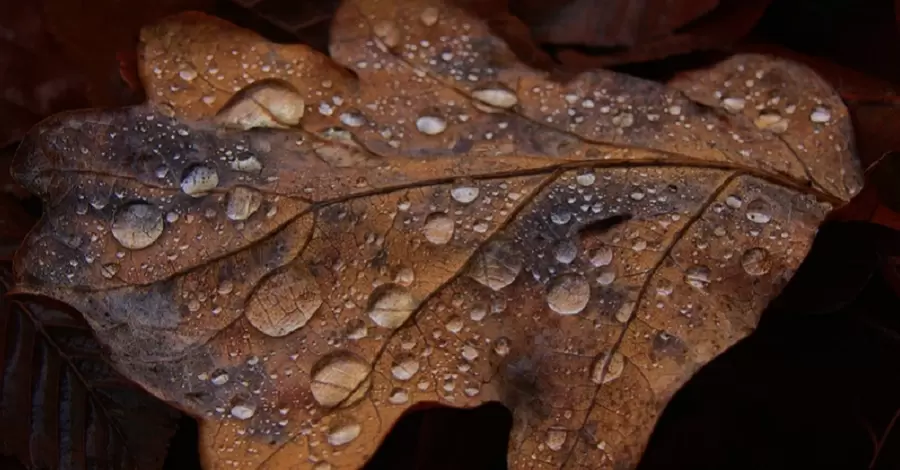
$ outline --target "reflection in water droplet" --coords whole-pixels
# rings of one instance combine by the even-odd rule
[[[375,290],[370,297],[370,303],[367,314],[377,325],[384,328],[393,329],[397,328],[403,324],[411,315],[418,305],[408,290],[401,286],[393,284],[386,284]]]
[[[522,269],[523,261],[518,251],[508,242],[497,240],[493,240],[477,252],[469,266],[467,273],[468,276],[483,285],[493,290],[498,291],[513,283],[518,276]]]
[[[760,224],[767,224],[772,218],[771,208],[768,202],[762,199],[756,199],[748,204],[747,208],[746,217],[751,221]]]
[[[468,204],[474,201],[479,195],[479,188],[475,186],[464,185],[462,186],[458,186],[451,189],[451,197],[458,202],[464,204]]]
[[[453,219],[444,213],[433,213],[426,218],[423,228],[423,232],[426,239],[433,244],[442,245],[448,243],[452,238],[455,230]]]
[[[243,403],[232,407],[230,411],[231,415],[236,418],[242,420],[246,420],[251,418],[255,413],[256,409],[256,405],[251,403]]]
[[[200,164],[192,167],[186,172],[181,182],[181,188],[184,193],[196,197],[202,196],[218,186],[219,178],[216,169],[211,166]]]
[[[562,429],[551,429],[547,431],[546,444],[548,448],[553,451],[558,451],[562,449],[564,445],[567,438],[567,432]]]
[[[111,230],[113,236],[123,247],[134,250],[143,249],[153,244],[162,235],[164,226],[162,213],[157,208],[145,203],[133,203],[126,206],[115,214]]]
[[[684,277],[684,281],[689,285],[697,289],[705,290],[710,283],[711,272],[709,268],[701,265],[693,266],[687,270]]]
[[[361,425],[354,422],[344,422],[333,425],[329,429],[327,435],[327,439],[330,445],[337,446],[345,445],[356,439],[361,434]]]
[[[552,280],[547,293],[547,302],[549,307],[554,311],[560,314],[567,315],[572,315],[581,312],[586,306],[590,298],[591,293],[589,284],[583,276],[576,274],[564,274]]]
[[[479,89],[472,92],[472,96],[483,103],[487,104],[496,108],[507,109],[513,107],[518,103],[518,99],[515,93],[507,89],[498,87]]]
[[[436,116],[426,116],[428,115],[419,117],[416,121],[416,128],[425,135],[437,135],[445,131],[447,127],[447,121],[443,118]]]
[[[745,272],[752,276],[761,276],[769,272],[771,268],[771,259],[767,250],[763,248],[756,247],[747,250],[742,254],[741,261],[742,266]]]
[[[598,385],[608,383],[620,377],[624,369],[625,359],[621,353],[617,352],[610,355],[607,353],[602,354],[595,362],[591,374],[591,381]]]
[[[258,191],[243,187],[235,187],[229,193],[226,211],[227,217],[232,220],[239,221],[245,220],[258,210],[262,201],[262,196]]]
[[[330,408],[342,404],[349,406],[359,401],[367,392],[370,384],[367,380],[370,369],[369,365],[359,357],[347,352],[339,352],[324,357],[315,363],[312,370],[310,387],[313,397],[319,405]]]

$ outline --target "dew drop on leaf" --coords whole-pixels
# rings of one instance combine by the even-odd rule
[[[146,248],[159,239],[163,232],[164,226],[162,212],[155,207],[145,203],[130,203],[115,214],[111,230],[113,236],[123,247],[134,250]]]
[[[584,277],[578,274],[564,274],[552,279],[546,295],[548,306],[554,311],[563,315],[573,315],[581,312],[587,306],[591,294],[590,285]]]

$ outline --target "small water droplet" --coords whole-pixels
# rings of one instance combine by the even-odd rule
[[[597,277],[597,283],[603,286],[607,286],[611,284],[615,281],[617,275],[614,266],[603,266],[598,270]]]
[[[742,205],[742,199],[738,196],[735,195],[731,195],[727,197],[725,201],[727,206],[736,209],[740,208]]]
[[[345,112],[340,115],[340,121],[346,126],[355,128],[364,125],[366,122],[366,118],[357,110],[353,109]]]
[[[401,286],[393,284],[387,284],[381,286],[373,292],[370,298],[370,305],[368,309],[367,314],[377,325],[384,328],[393,329],[397,328],[404,323],[418,306],[411,294],[407,289]]]
[[[217,292],[221,295],[228,295],[233,291],[234,287],[234,283],[230,280],[222,280],[219,284],[217,288]]]
[[[559,262],[565,264],[569,264],[573,262],[577,255],[578,249],[575,243],[570,240],[565,240],[558,244],[555,251],[555,259]]]
[[[229,374],[222,372],[214,372],[211,379],[211,383],[214,385],[219,386],[226,384],[229,380]]]
[[[483,285],[493,290],[498,291],[513,283],[518,276],[522,269],[523,261],[518,251],[509,243],[498,240],[493,240],[477,252],[469,266],[467,273],[468,276]]]
[[[401,388],[394,388],[390,393],[388,400],[391,404],[397,405],[401,405],[407,403],[409,399],[409,395],[407,391]]]
[[[551,281],[546,297],[548,305],[553,311],[563,315],[571,315],[579,313],[586,307],[591,295],[590,286],[586,279],[582,276],[577,274],[564,274],[557,277]]]
[[[179,74],[180,78],[188,82],[192,81],[197,78],[198,74],[196,70],[192,68],[185,68],[181,70],[180,69]]]
[[[497,87],[490,87],[476,90],[472,92],[472,96],[479,101],[496,108],[505,109],[511,108],[518,103],[518,99],[515,93],[505,88]]]
[[[464,185],[462,186],[458,186],[451,189],[451,197],[458,202],[462,204],[468,204],[474,201],[479,195],[480,189],[476,186]]]
[[[159,239],[163,232],[164,226],[162,213],[157,208],[145,203],[131,203],[120,210],[115,214],[111,230],[113,236],[123,247],[134,250],[146,248]]]
[[[477,304],[470,309],[469,314],[471,320],[478,322],[482,321],[487,315],[487,307],[483,304]]]
[[[777,113],[771,112],[762,112],[754,121],[756,127],[762,130],[767,130],[776,133],[782,133],[788,130],[789,120]]]
[[[240,221],[246,220],[259,209],[262,201],[262,195],[256,190],[243,187],[236,187],[229,191],[226,213],[227,217],[231,220]]]
[[[369,365],[357,356],[346,352],[340,352],[323,357],[317,361],[312,370],[310,387],[313,397],[321,406],[330,408],[342,404],[349,406],[360,400],[368,391],[369,385],[364,383],[369,375],[370,369]]]
[[[611,247],[607,246],[601,246],[591,252],[590,259],[591,264],[595,267],[600,267],[609,265],[612,262],[614,253]]]
[[[455,315],[451,315],[445,323],[445,328],[452,333],[459,333],[462,329],[464,325],[462,320],[459,316]]]
[[[729,97],[722,100],[722,104],[725,109],[730,112],[736,113],[742,111],[745,107],[746,101],[744,98],[736,97]]]
[[[564,225],[568,223],[571,219],[572,215],[569,211],[561,208],[559,208],[551,213],[551,221],[555,224],[560,225]]]
[[[657,284],[657,288],[656,289],[657,295],[665,297],[671,295],[674,290],[674,285],[669,280],[665,279],[661,279]]]
[[[347,322],[346,335],[347,339],[356,341],[362,339],[366,337],[368,333],[368,328],[366,324],[362,319],[358,318],[353,318]]]
[[[461,352],[461,356],[466,360],[470,362],[478,358],[479,354],[478,350],[470,344],[465,344],[462,348]]]
[[[413,269],[408,267],[401,267],[396,273],[394,277],[394,282],[402,286],[410,286],[414,282],[415,278],[415,273]]]
[[[437,245],[442,245],[448,243],[453,237],[455,226],[453,219],[444,213],[432,213],[426,219],[423,228],[423,232],[426,239],[430,242]]]
[[[493,351],[499,356],[504,357],[508,355],[510,351],[511,347],[511,342],[508,338],[504,337],[499,337],[494,343]]]
[[[436,116],[421,116],[416,121],[416,126],[419,131],[427,135],[437,135],[445,131],[447,127],[447,122],[444,118]]]
[[[765,248],[755,247],[745,251],[742,255],[741,260],[741,264],[745,272],[752,276],[762,276],[769,272],[771,268],[771,261],[769,253]]]
[[[196,197],[202,196],[218,186],[219,180],[217,172],[214,167],[203,164],[191,166],[182,179],[181,186],[182,191],[187,194]]]
[[[767,224],[772,218],[771,208],[768,202],[762,199],[756,199],[748,204],[746,215],[747,219],[758,224]]]
[[[361,425],[355,422],[341,422],[330,427],[327,434],[327,439],[330,445],[335,446],[340,446],[348,444],[357,438],[361,432]]]
[[[584,186],[590,186],[594,184],[596,180],[596,177],[593,171],[586,172],[580,173],[576,176],[576,181],[579,185]]]
[[[710,283],[711,272],[708,267],[700,265],[696,265],[687,270],[684,277],[684,281],[689,285],[700,290],[705,290]]]

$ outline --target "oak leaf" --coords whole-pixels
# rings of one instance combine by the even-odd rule
[[[512,411],[514,422],[509,448],[510,468],[625,468],[635,463],[658,414],[672,393],[698,368],[752,330],[762,309],[802,260],[828,207],[849,199],[861,186],[846,109],[829,86],[803,65],[756,55],[741,55],[667,86],[606,71],[591,71],[562,84],[522,64],[480,20],[449,4],[422,0],[390,2],[345,1],[333,20],[329,58],[302,45],[279,45],[215,18],[195,13],[180,14],[143,30],[139,55],[148,104],[123,109],[83,111],[56,116],[33,129],[18,152],[14,175],[46,201],[46,215],[17,256],[19,289],[64,300],[83,312],[121,370],[152,392],[200,418],[202,459],[206,468],[354,468],[362,465],[406,408],[426,400],[464,408],[499,400]]]

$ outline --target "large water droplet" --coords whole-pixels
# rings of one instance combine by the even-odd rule
[[[239,221],[245,220],[258,210],[262,201],[262,196],[258,191],[243,187],[236,187],[229,192],[226,213],[227,217],[232,220]]]
[[[589,284],[583,276],[576,274],[564,274],[555,278],[550,285],[547,294],[547,302],[549,307],[554,311],[560,314],[567,315],[571,315],[579,313],[587,306],[591,293]]]
[[[241,420],[245,420],[249,419],[254,416],[256,409],[256,405],[252,403],[242,403],[232,407],[230,411],[231,415],[236,418]]]
[[[771,268],[771,260],[768,252],[765,248],[754,247],[743,252],[741,259],[741,264],[745,272],[752,276],[761,276],[769,272]]]
[[[697,289],[704,290],[710,283],[711,272],[709,268],[701,265],[693,266],[687,270],[684,277],[684,281],[689,285]]]
[[[451,189],[451,197],[458,202],[464,204],[468,204],[474,201],[479,195],[479,189],[477,186],[467,185],[461,185]]]
[[[573,262],[576,257],[578,252],[578,248],[574,242],[570,240],[566,240],[559,243],[556,248],[554,254],[557,261],[564,264],[569,264]]]
[[[607,353],[602,354],[595,362],[594,366],[591,373],[591,381],[598,385],[608,383],[620,377],[624,369],[625,363],[625,358],[621,353],[616,352],[611,355]]]
[[[162,212],[153,206],[145,203],[131,203],[118,211],[114,217],[111,230],[113,236],[123,247],[134,250],[143,249],[153,244],[162,235],[164,227]]]
[[[410,380],[420,369],[420,363],[415,357],[410,354],[402,354],[395,357],[391,367],[392,376],[397,380],[404,381]]]
[[[416,126],[419,131],[427,135],[436,135],[445,131],[447,127],[447,122],[444,118],[437,116],[429,116],[428,115],[419,117],[416,121]]]
[[[562,449],[567,439],[567,431],[563,429],[553,428],[548,430],[546,440],[546,444],[549,449],[553,451],[558,451]]]
[[[498,291],[513,283],[522,270],[523,262],[520,254],[512,245],[504,241],[493,240],[476,253],[472,260],[467,271],[468,276],[483,285],[493,290]]]
[[[343,403],[346,407],[359,401],[367,392],[370,384],[367,380],[371,367],[359,357],[348,352],[339,352],[324,357],[315,363],[312,370],[310,388],[314,399],[323,407],[333,407]]]
[[[497,87],[490,87],[476,90],[472,92],[472,96],[483,103],[487,104],[496,108],[507,109],[515,106],[518,102],[517,94],[505,88]]]
[[[746,217],[751,221],[760,224],[766,224],[771,220],[772,216],[771,208],[768,202],[762,199],[756,199],[749,203],[747,207]]]
[[[377,325],[384,328],[393,329],[397,328],[403,324],[411,315],[418,305],[407,288],[393,284],[387,284],[381,286],[373,292],[370,298],[370,303],[367,314]]]
[[[200,164],[189,168],[182,179],[181,184],[181,188],[184,193],[196,197],[202,196],[218,186],[219,178],[216,169],[210,165]]]
[[[433,244],[442,245],[448,243],[453,237],[455,226],[453,219],[445,213],[432,213],[426,219],[423,228],[423,233],[426,239]]]
[[[295,265],[266,279],[255,292],[248,302],[245,311],[245,316],[249,322],[261,332],[272,337],[283,337],[306,325],[323,303],[318,284],[310,271],[303,266]]]
[[[330,445],[335,446],[340,446],[348,444],[357,438],[361,432],[361,426],[359,423],[346,421],[337,423],[328,428],[327,439]]]
[[[217,114],[216,121],[227,125],[233,125],[246,130],[259,127],[281,128],[297,125],[304,114],[305,104],[302,96],[288,83],[275,80],[262,80],[245,88],[233,96]]]
[[[611,247],[607,246],[601,246],[591,252],[590,257],[591,264],[596,267],[600,267],[609,265],[612,262],[614,253]]]

